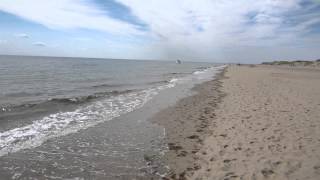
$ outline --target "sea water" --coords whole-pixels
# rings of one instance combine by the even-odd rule
[[[80,58],[42,57],[10,56],[0,56],[0,176],[15,179],[23,178],[40,179],[64,179],[68,178],[89,179],[128,179],[136,178],[140,179],[161,176],[160,172],[155,172],[145,158],[145,154],[160,156],[166,146],[160,142],[163,137],[164,129],[146,121],[147,111],[140,110],[140,114],[136,111],[142,108],[153,99],[172,88],[172,94],[191,88],[195,84],[211,79],[223,66],[217,64],[185,62],[177,64],[173,61],[152,61]],[[154,110],[158,110],[156,101],[152,106]],[[161,173],[165,173],[162,167]]]

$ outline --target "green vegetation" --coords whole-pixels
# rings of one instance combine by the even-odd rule
[[[304,64],[304,66],[306,66],[314,64],[314,62],[312,61],[305,61]]]
[[[264,62],[261,64],[270,65],[290,65],[294,64],[294,61],[274,61],[272,62]]]
[[[279,61],[265,62],[264,62],[261,64],[268,65],[284,65],[297,66],[295,65],[299,66],[297,65],[307,66],[315,64],[316,62],[320,62],[320,59],[319,59],[315,61],[296,60],[294,61],[287,61],[283,60]]]

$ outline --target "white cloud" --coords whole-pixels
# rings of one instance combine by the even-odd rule
[[[104,31],[111,33],[120,34],[137,34],[141,33],[132,25],[127,23],[110,18],[104,15],[104,12],[96,7],[88,3],[84,3],[87,1],[71,0],[56,0],[52,1],[36,0],[1,0],[0,5],[0,10],[19,16],[23,18],[43,25],[50,28],[55,29],[66,29],[83,28]]]
[[[0,0],[0,10],[13,14],[53,29],[71,29],[84,28],[102,31],[121,36],[124,41],[110,40],[106,44],[107,50],[117,52],[119,57],[131,58],[127,56],[133,53],[135,57],[150,58],[182,58],[195,60],[200,59],[222,61],[250,61],[277,58],[312,58],[320,54],[320,46],[314,46],[320,39],[319,33],[312,36],[305,35],[310,31],[310,27],[320,22],[319,13],[300,5],[303,0],[238,0],[234,1],[224,0],[115,0],[129,7],[133,15],[137,16],[144,23],[148,25],[148,31],[141,31],[134,25],[106,16],[102,10],[87,1],[71,0],[56,0],[52,1],[36,0]],[[97,40],[91,41],[89,37],[78,36],[73,39],[79,41],[90,41],[89,47]],[[147,43],[134,43],[138,38],[146,39]]]
[[[29,35],[28,35],[24,33],[20,33],[18,34],[14,34],[15,37],[24,38],[29,38]]]
[[[151,0],[147,2],[143,0],[118,0],[131,8],[133,13],[149,25],[153,35],[158,39],[151,51],[160,48],[163,52],[163,56],[170,58],[182,57],[189,58],[198,58],[210,59],[214,58],[220,60],[227,57],[231,60],[238,58],[246,59],[248,53],[254,53],[262,48],[264,53],[259,53],[260,57],[265,58],[269,57],[274,48],[282,48],[283,44],[297,43],[303,39],[302,34],[306,32],[310,25],[319,22],[319,13],[311,19],[304,23],[301,20],[294,25],[287,24],[291,17],[287,13],[304,10],[300,4],[301,0],[239,0],[235,1],[221,0],[178,0],[174,1],[170,0]],[[270,52],[264,50],[270,47]]]
[[[33,45],[41,47],[45,47],[47,45],[43,42],[37,41],[39,42],[34,42]]]

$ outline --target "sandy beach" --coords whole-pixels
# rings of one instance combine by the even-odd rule
[[[230,66],[215,79],[195,87],[196,95],[181,100],[173,107],[168,108],[158,113],[152,120],[166,128],[166,139],[169,149],[165,157],[170,169],[167,179],[295,179],[320,179],[320,70],[316,68],[300,67],[261,66],[252,67],[246,66]]]

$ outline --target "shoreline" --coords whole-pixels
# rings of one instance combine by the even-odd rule
[[[168,178],[173,179],[182,179],[193,174],[193,172],[199,169],[200,165],[196,162],[198,158],[197,154],[200,150],[206,137],[210,134],[209,129],[209,119],[213,119],[215,115],[214,110],[221,100],[225,95],[220,89],[222,85],[222,81],[226,68],[215,75],[214,79],[197,85],[190,90],[195,94],[181,99],[172,106],[170,106],[156,113],[149,121],[165,128],[166,135],[164,140],[168,146],[168,151],[165,153],[164,158],[165,164],[167,164],[169,168],[169,172],[164,179]]]
[[[206,82],[193,88],[196,94],[180,100],[173,106],[159,112],[150,120],[166,129],[165,141],[169,148],[165,155],[165,161],[171,170],[164,179],[320,179],[320,173],[320,112],[320,71],[306,68],[283,68],[276,66],[239,66],[229,65],[223,72],[216,76],[215,80]]]

